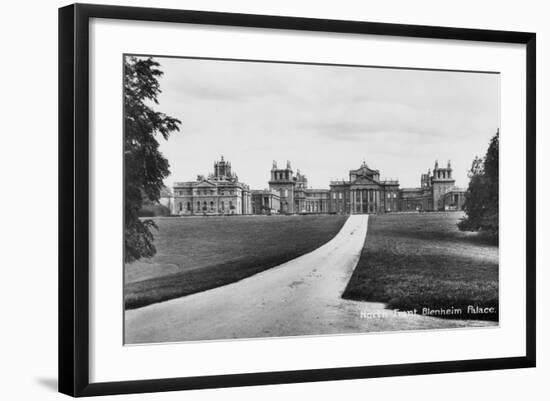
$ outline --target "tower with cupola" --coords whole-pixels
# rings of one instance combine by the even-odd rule
[[[225,160],[223,154],[220,160],[214,162],[214,172],[211,178],[218,180],[223,179],[230,180],[235,178],[235,174],[232,173],[231,168],[231,163]]]

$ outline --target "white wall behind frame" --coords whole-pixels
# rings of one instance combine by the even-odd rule
[[[0,338],[4,345],[0,367],[4,380],[0,393],[3,398],[13,400],[62,400],[68,398],[55,392],[56,381],[57,269],[56,229],[57,213],[56,163],[57,97],[57,7],[67,5],[67,1],[31,1],[4,4],[1,24],[3,61],[0,65],[3,81],[3,155],[0,160],[5,191],[12,195],[0,198],[3,212],[1,233],[3,246],[2,261],[4,286],[1,294],[3,322]],[[536,0],[515,1],[469,0],[453,3],[432,0],[377,2],[347,0],[337,1],[280,0],[276,2],[205,0],[91,0],[87,2],[135,6],[148,6],[291,15],[406,23],[533,31],[537,31],[538,99],[538,209],[539,266],[548,266],[550,256],[542,238],[549,234],[550,221],[548,213],[542,207],[550,195],[546,181],[550,174],[550,163],[543,158],[549,151],[547,110],[550,85],[544,71],[548,71],[550,29],[546,4]],[[104,399],[199,400],[235,399],[242,400],[259,400],[304,399],[331,400],[352,396],[367,397],[373,399],[446,400],[484,399],[515,400],[520,399],[547,400],[549,368],[547,361],[546,321],[542,319],[550,307],[550,299],[543,289],[548,286],[548,274],[545,269],[538,269],[539,360],[537,369],[483,372],[274,386],[108,397]],[[40,201],[33,195],[20,196],[32,181],[32,194],[40,194]]]

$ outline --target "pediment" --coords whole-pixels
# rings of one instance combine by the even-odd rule
[[[216,184],[213,183],[207,180],[200,181],[202,182],[197,183],[196,187],[199,188],[211,188],[216,187]]]
[[[351,170],[350,173],[362,176],[371,176],[379,173],[379,171],[378,170],[374,170],[370,168],[365,164],[359,168],[355,170]]]
[[[360,176],[362,177],[359,177],[350,184],[354,185],[379,185],[379,183],[370,178],[365,176]]]

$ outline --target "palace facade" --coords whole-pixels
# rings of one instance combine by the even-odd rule
[[[172,214],[179,215],[269,214],[368,214],[409,211],[463,210],[465,190],[455,186],[450,160],[445,167],[439,167],[437,160],[432,173],[430,169],[420,177],[420,186],[415,188],[400,188],[399,180],[389,180],[381,179],[379,170],[371,169],[364,161],[359,168],[349,171],[348,179],[330,182],[328,189],[319,189],[309,188],[307,177],[298,170],[294,173],[289,160],[282,169],[273,161],[267,188],[262,190],[250,190],[249,186],[239,181],[237,175],[231,171],[231,162],[225,161],[222,155],[221,160],[214,163],[214,172],[207,177],[199,175],[196,181],[174,183],[173,198],[169,202]]]
[[[176,182],[173,186],[173,198],[170,203],[171,213],[178,215],[214,215],[237,214],[252,214],[251,199],[251,195],[249,186],[239,181],[237,174],[231,171],[231,163],[224,160],[223,155],[220,161],[214,162],[214,172],[206,177],[199,175],[195,181],[183,182]]]

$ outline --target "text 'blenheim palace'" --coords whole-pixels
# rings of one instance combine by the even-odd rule
[[[399,180],[381,180],[379,171],[369,168],[364,161],[358,169],[349,170],[349,180],[331,181],[328,189],[316,189],[308,188],[307,177],[298,170],[295,174],[288,160],[284,168],[279,168],[274,160],[270,174],[269,188],[262,190],[250,190],[249,186],[239,181],[238,177],[231,169],[231,163],[222,157],[220,161],[214,162],[214,172],[206,177],[199,175],[196,181],[174,183],[172,196],[167,201],[173,215],[277,214],[367,214],[407,211],[424,211],[459,210],[463,208],[465,190],[455,187],[450,160],[445,167],[440,167],[436,160],[433,172],[428,169],[427,173],[421,174],[420,187],[414,188],[399,188]]]

